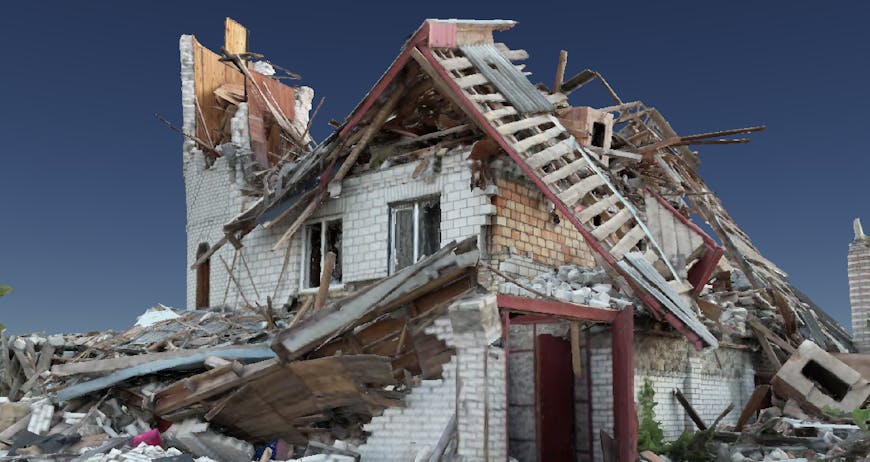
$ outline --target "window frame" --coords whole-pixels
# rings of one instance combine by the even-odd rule
[[[319,291],[319,279],[318,286],[311,286],[311,281],[307,281],[310,270],[307,266],[309,262],[311,253],[310,242],[310,236],[313,226],[319,224],[321,233],[320,240],[320,254],[321,252],[320,264],[321,272],[325,261],[327,240],[326,242],[326,235],[328,224],[336,221],[340,222],[343,236],[343,218],[339,215],[334,215],[308,221],[302,227],[302,243],[299,278],[299,293],[313,293]],[[330,282],[328,290],[335,290],[344,288],[343,275],[342,271],[342,281],[336,284]],[[338,250],[343,253],[343,247]],[[344,260],[339,258],[340,263]]]
[[[389,231],[388,254],[388,274],[392,275],[404,268],[396,269],[396,261],[394,257],[396,246],[396,228],[398,221],[396,218],[397,212],[412,209],[413,219],[413,261],[411,265],[416,264],[420,259],[420,224],[420,209],[422,204],[430,201],[434,201],[438,203],[439,213],[441,204],[440,195],[432,195],[389,204]],[[438,248],[441,248],[441,231],[439,224],[438,235]]]

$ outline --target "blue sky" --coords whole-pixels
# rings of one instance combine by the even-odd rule
[[[761,124],[769,127],[748,145],[701,147],[702,173],[758,247],[792,277],[793,282],[842,323],[850,324],[845,259],[854,216],[870,217],[865,178],[870,169],[867,144],[870,65],[869,8],[865,3],[828,2],[802,6],[792,2],[463,2],[448,0],[437,2],[86,2],[17,2],[4,5],[0,33],[6,47],[0,129],[0,281],[16,289],[0,301],[0,321],[14,331],[84,331],[128,326],[141,311],[156,303],[183,307],[185,276],[185,227],[180,137],[153,118],[156,112],[181,125],[178,36],[189,32],[214,50],[222,44],[223,18],[229,15],[251,29],[250,49],[295,72],[327,100],[311,131],[320,140],[331,131],[326,122],[346,116],[396,56],[405,39],[426,17],[518,20],[520,25],[497,36],[512,47],[529,50],[532,77],[551,85],[559,49],[568,50],[568,75],[589,67],[602,73],[625,100],[639,99],[661,111],[679,133],[689,134]],[[592,85],[571,95],[574,105],[607,105],[604,92]]]

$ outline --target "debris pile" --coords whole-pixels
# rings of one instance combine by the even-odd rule
[[[446,312],[447,305],[470,291],[479,253],[470,241],[448,245],[435,254],[349,296],[326,304],[309,298],[292,308],[265,312],[212,309],[177,311],[161,306],[148,310],[131,329],[119,333],[105,332],[71,335],[2,335],[0,382],[0,441],[7,450],[7,460],[34,456],[94,461],[167,460],[185,454],[209,460],[237,462],[256,460],[358,460],[355,446],[364,440],[362,425],[389,406],[402,406],[405,394],[422,380],[441,377],[441,367],[453,353],[443,341],[423,330]],[[175,448],[164,451],[142,445]]]

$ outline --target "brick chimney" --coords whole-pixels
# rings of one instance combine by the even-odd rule
[[[853,338],[854,344],[860,353],[870,353],[870,326],[868,322],[870,318],[870,239],[864,234],[860,219],[856,218],[853,223],[855,235],[854,239],[849,246],[848,259],[848,274],[850,294]]]

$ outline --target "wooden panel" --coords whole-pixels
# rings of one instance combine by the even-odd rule
[[[241,54],[247,52],[247,42],[248,30],[242,25],[231,18],[227,17],[225,21],[225,32],[224,47],[229,54]]]
[[[220,56],[201,45],[194,39],[193,43],[194,63],[194,78],[195,94],[202,113],[202,120],[197,114],[196,121],[197,130],[196,135],[201,140],[217,139],[225,112],[226,103],[218,101],[214,93],[216,89],[227,83],[243,86],[245,80],[241,73],[231,65],[219,61]],[[203,119],[208,129],[208,134],[203,124]]]
[[[252,148],[260,165],[266,167],[277,160],[276,155],[280,155],[279,142],[280,127],[275,121],[264,98],[269,98],[272,105],[280,110],[287,120],[293,120],[295,116],[295,93],[294,89],[264,75],[250,71],[251,76],[256,82],[256,87],[251,81],[246,81],[246,89],[248,96],[248,117]],[[257,87],[262,90],[263,96],[258,92]]]
[[[575,433],[574,428],[574,379],[571,363],[571,347],[569,341],[545,333],[536,337],[536,372],[537,430],[539,461],[567,462],[574,460]]]

